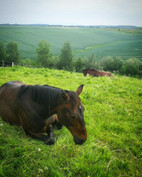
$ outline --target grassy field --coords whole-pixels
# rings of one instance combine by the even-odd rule
[[[46,84],[66,89],[75,91],[80,84],[84,84],[84,89],[80,97],[85,108],[84,114],[88,138],[86,142],[82,145],[75,145],[72,136],[64,126],[61,130],[55,130],[55,144],[51,146],[47,146],[40,141],[27,137],[21,127],[11,126],[0,119],[0,177],[7,177],[11,176],[20,177],[45,177],[49,176],[60,177],[110,177],[131,176],[140,177],[142,173],[142,105],[142,81],[138,79],[123,76],[105,77],[96,78],[87,76],[86,78],[80,73],[75,73],[64,71],[45,69],[34,69],[18,67],[11,68],[0,68],[0,85],[8,81],[17,80],[30,84]]]
[[[0,26],[0,41],[4,42],[5,46],[9,41],[14,41],[18,43],[20,53],[22,58],[30,58],[34,59],[38,56],[36,54],[36,50],[38,43],[42,40],[46,40],[50,43],[52,55],[60,55],[61,50],[65,41],[70,41],[73,51],[74,57],[82,56],[83,57],[90,55],[94,52],[97,60],[105,56],[119,56],[124,59],[132,57],[142,58],[142,35],[141,30],[137,30],[131,32],[124,30],[104,29],[84,28],[60,28],[33,26],[35,27],[29,26]]]

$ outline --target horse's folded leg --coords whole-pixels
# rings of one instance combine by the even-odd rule
[[[54,143],[54,139],[53,138],[49,138],[49,139],[45,141],[45,144],[49,145],[53,145]]]
[[[55,120],[53,124],[52,124],[54,128],[55,125],[56,129],[60,130],[61,128],[62,130],[63,125],[56,120]]]
[[[26,134],[27,134],[33,138],[36,139],[40,140],[44,142],[48,141],[49,139],[49,137],[40,133],[36,133],[28,131],[28,133],[26,130]]]
[[[53,129],[52,125],[51,125],[49,126],[48,126],[46,131],[48,135],[49,138],[53,139],[54,138]]]
[[[54,144],[54,137],[52,125],[48,126],[47,129],[48,139],[45,143],[48,145],[50,145]]]

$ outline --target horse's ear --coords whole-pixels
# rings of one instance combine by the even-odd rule
[[[82,92],[83,88],[83,86],[85,85],[80,85],[77,90],[76,92],[79,96],[81,92]]]

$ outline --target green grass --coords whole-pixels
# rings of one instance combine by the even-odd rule
[[[0,41],[4,42],[5,46],[10,41],[14,41],[18,43],[19,50],[22,58],[30,58],[34,59],[37,57],[36,50],[38,43],[42,40],[46,40],[50,43],[51,51],[54,55],[60,55],[64,42],[70,41],[73,51],[73,56],[76,57],[81,56],[83,57],[91,55],[94,51],[97,61],[98,60],[103,57],[108,56],[119,56],[125,59],[132,57],[142,58],[142,33],[139,33],[140,30],[134,30],[137,32],[128,33],[112,29],[105,30],[103,29],[81,28],[59,28],[43,27],[21,26],[0,26]]]
[[[41,177],[53,176],[62,177],[92,177],[96,176],[100,177],[131,176],[135,176],[140,177],[142,173],[142,122],[142,81],[139,79],[117,75],[113,77],[103,77],[97,78],[89,76],[85,77],[80,73],[46,69],[34,69],[19,67],[15,67],[11,68],[0,68],[0,85],[8,81],[17,80],[30,84],[47,84],[61,88],[75,91],[80,84],[84,84],[84,88],[80,97],[85,108],[84,114],[88,138],[84,144],[80,146],[74,144],[72,136],[64,126],[61,130],[54,130],[56,140],[54,146],[47,146],[40,141],[27,137],[21,127],[11,126],[0,119],[0,176],[5,177],[9,176],[26,177],[40,176]]]

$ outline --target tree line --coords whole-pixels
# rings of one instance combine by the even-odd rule
[[[4,44],[0,41],[0,60],[3,61],[1,60],[8,62],[13,62],[17,64],[26,66],[35,67],[44,67],[60,69],[71,71],[82,72],[83,69],[88,68],[92,68],[97,70],[101,70],[120,73],[120,74],[134,76],[142,76],[142,63],[139,59],[135,58],[130,58],[124,61],[122,58],[118,57],[105,57],[98,61],[96,61],[96,58],[94,53],[87,57],[83,57],[73,58],[72,48],[70,43],[69,41],[65,42],[61,50],[61,52],[59,56],[55,56],[51,53],[50,49],[50,45],[48,41],[43,40],[38,43],[37,49],[36,47],[37,59],[33,60],[29,58],[23,59],[20,58],[20,54],[18,50],[18,45],[16,42],[10,41],[4,48]]]

